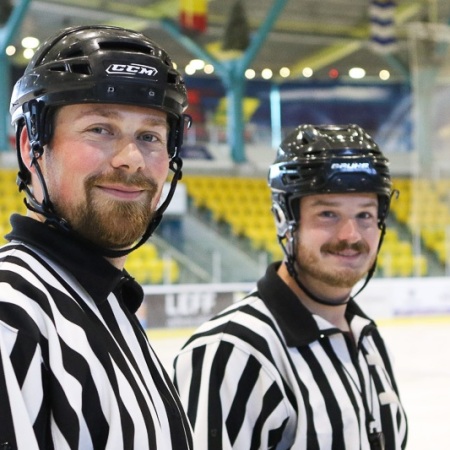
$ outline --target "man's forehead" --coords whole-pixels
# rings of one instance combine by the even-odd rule
[[[347,203],[352,203],[359,204],[367,206],[378,206],[378,197],[376,193],[352,193],[332,193],[316,194],[310,195],[303,197],[303,203],[313,206],[328,206],[337,205]]]
[[[119,118],[127,114],[133,114],[142,116],[142,119],[146,120],[163,125],[166,125],[167,121],[167,113],[156,109],[133,105],[98,103],[99,104],[93,103],[84,104],[65,105],[60,110],[79,118],[94,116],[99,116],[107,118]]]

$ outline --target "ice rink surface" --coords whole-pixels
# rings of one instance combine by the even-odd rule
[[[376,321],[391,351],[402,401],[407,412],[409,424],[409,433],[407,450],[450,450],[450,315],[446,316],[431,316],[388,319]],[[168,371],[172,374],[172,361],[175,354],[193,330],[158,329],[149,331],[149,336],[153,346]]]

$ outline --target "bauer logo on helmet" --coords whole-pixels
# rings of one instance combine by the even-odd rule
[[[370,163],[366,162],[341,162],[337,163],[332,163],[331,165],[331,169],[334,170],[345,172],[362,172],[375,173],[373,167],[371,167]]]

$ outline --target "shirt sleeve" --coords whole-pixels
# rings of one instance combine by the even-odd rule
[[[225,340],[188,347],[178,355],[174,363],[175,383],[194,430],[194,442],[196,447],[204,449],[241,450],[252,448],[288,448],[288,445],[280,445],[290,433],[285,433],[290,418],[288,402],[281,379],[277,377],[276,368],[266,361],[258,358],[245,349]]]
[[[9,450],[23,449],[32,450],[40,450],[33,427],[34,420],[38,415],[42,399],[41,366],[38,347],[29,343],[29,338],[22,338],[16,329],[0,320],[0,447]],[[16,362],[21,362],[20,366],[15,367]],[[23,340],[28,342],[23,346]]]

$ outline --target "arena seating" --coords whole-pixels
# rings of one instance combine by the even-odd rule
[[[446,266],[450,260],[450,218],[449,197],[450,180],[440,180],[434,181],[421,179],[397,178],[395,181],[395,186],[400,192],[400,196],[398,200],[392,202],[392,210],[399,223],[407,227],[412,236],[418,237],[425,247],[434,253],[442,265]]]
[[[160,256],[157,248],[152,242],[147,242],[128,256],[125,266],[126,270],[138,281],[143,284],[172,284],[178,282],[180,269],[178,263],[174,260],[165,258]]]
[[[18,212],[23,213],[27,210],[24,204],[24,196],[19,192],[16,184],[17,170],[9,169],[0,169],[0,242],[5,243],[4,235],[10,230],[10,216],[12,212]]]

